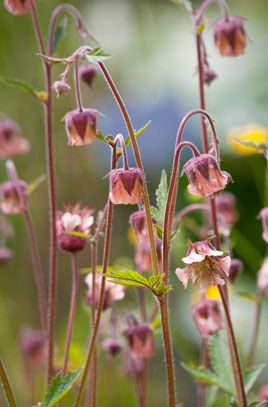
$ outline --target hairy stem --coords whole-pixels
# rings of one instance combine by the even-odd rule
[[[75,58],[74,76],[75,90],[76,98],[77,108],[81,113],[83,110],[82,100],[81,91],[79,78],[78,71],[78,58]]]
[[[0,359],[0,376],[1,380],[5,393],[5,395],[9,404],[9,407],[16,407],[16,403],[10,383],[7,375],[1,357]]]

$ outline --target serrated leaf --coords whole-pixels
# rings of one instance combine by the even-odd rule
[[[86,54],[86,58],[89,63],[96,64],[100,63],[104,61],[112,56],[105,52],[104,51],[101,47],[97,47],[93,49],[88,53]]]
[[[149,121],[141,128],[136,132],[135,133],[135,138],[139,138],[141,134],[143,134],[144,131],[148,128],[152,121],[151,120]],[[125,140],[125,143],[126,147],[129,147],[131,143],[131,139],[129,135]]]
[[[55,34],[53,44],[53,50],[55,51],[59,44],[66,34],[68,23],[68,18],[65,16],[62,20],[58,25]]]
[[[4,83],[3,84],[18,88],[19,89],[29,94],[33,97],[38,100],[40,100],[40,92],[36,91],[32,85],[27,82],[26,81],[15,78],[8,78],[0,77],[0,82]]]
[[[61,376],[61,372],[57,374],[52,381],[47,394],[46,395],[44,400],[41,405],[41,407],[52,407],[56,405],[68,392],[72,387],[74,383],[78,378],[80,374],[82,369],[79,369],[75,371],[68,374],[64,377]]]
[[[168,191],[167,176],[165,170],[162,170],[160,181],[159,185],[156,191],[156,195],[157,209],[153,211],[156,212],[157,210],[156,216],[156,220],[161,226],[164,222],[164,218],[166,206],[167,195]]]
[[[163,277],[163,275],[157,274],[159,275],[154,275],[150,277],[148,282],[149,282],[150,287],[153,288]]]
[[[160,224],[161,222],[162,224],[162,218],[161,214],[160,214],[158,209],[153,206],[151,206],[151,212],[152,216],[156,221],[156,222]]]
[[[228,390],[224,385],[224,384],[218,376],[213,372],[201,366],[191,366],[184,363],[181,363],[182,367],[189,373],[191,374],[197,379],[203,382],[211,385],[215,385],[227,392],[229,392]]]
[[[110,279],[113,283],[120,284],[130,286],[145,287],[150,288],[148,279],[143,276],[139,273],[135,271],[129,270],[125,271],[114,271],[108,272],[104,274],[106,278]]]
[[[227,389],[230,394],[235,395],[235,388],[234,384],[233,375],[229,373],[232,372],[232,368],[228,345],[226,336],[223,331],[219,331],[214,335],[212,336],[209,342],[209,353],[211,365],[213,369],[220,379],[220,380],[224,382]]]
[[[193,8],[191,2],[188,0],[169,0],[173,3],[179,7],[183,7],[187,12],[192,13]]]
[[[246,393],[250,393],[249,392],[253,386],[265,366],[265,364],[261,364],[261,365],[253,367],[254,368],[248,369],[246,370],[244,374],[244,384]]]

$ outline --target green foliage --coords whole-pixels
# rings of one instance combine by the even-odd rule
[[[102,131],[98,131],[97,136],[98,139],[103,142],[107,144],[107,141],[105,137],[101,132]]]
[[[237,295],[242,298],[250,301],[254,301],[255,303],[256,299],[256,295],[255,294],[243,291],[239,291],[235,293],[237,294]]]
[[[110,55],[104,52],[104,50],[100,47],[96,47],[87,53],[86,58],[89,63],[93,64],[97,64],[101,63],[111,57],[110,56]]]
[[[228,390],[224,385],[224,384],[216,374],[210,370],[207,369],[202,366],[186,365],[188,364],[182,363],[182,367],[188,372],[194,376],[197,379],[203,382],[211,385],[215,385],[223,390],[228,392]]]
[[[157,208],[153,207],[151,207],[152,216],[154,217],[158,224],[163,225],[164,221],[165,211],[166,207],[166,203],[168,191],[167,176],[165,170],[162,170],[162,172],[159,185],[156,191],[156,198]]]
[[[246,393],[249,393],[263,369],[264,369],[265,365],[266,364],[260,364],[262,365],[255,366],[249,369],[246,369],[245,373],[244,371],[244,381],[245,389]]]
[[[59,44],[66,34],[67,30],[68,22],[66,15],[58,25],[55,34],[53,44],[54,53]]]
[[[74,383],[78,378],[82,370],[83,369],[78,369],[77,371],[71,372],[64,377],[61,376],[61,372],[57,374],[52,381],[47,394],[46,395],[44,400],[41,405],[41,407],[52,407],[56,405],[69,391],[72,387]]]
[[[135,133],[135,138],[139,138],[142,133],[143,135],[143,133],[150,125],[152,121],[150,119],[145,125],[136,132]],[[125,140],[125,143],[126,147],[129,147],[131,143],[131,139],[129,135]]]
[[[187,12],[192,13],[193,9],[191,2],[188,0],[169,0],[173,3],[179,7],[183,7]]]
[[[27,82],[26,81],[15,78],[8,78],[0,77],[0,82],[1,82],[6,85],[14,87],[23,91],[29,94],[34,98],[40,101],[45,101],[46,99],[46,93],[44,92],[39,92],[35,90],[33,86]]]
[[[241,145],[245,147],[249,147],[254,149],[259,153],[263,153],[268,150],[268,143],[262,142],[254,142],[249,140],[245,140],[235,139],[234,140],[236,143]]]

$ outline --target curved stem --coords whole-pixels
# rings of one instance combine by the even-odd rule
[[[103,275],[106,273],[109,260],[109,256],[111,243],[112,221],[113,213],[113,205],[111,201],[108,201],[106,230],[105,237],[103,257],[102,272],[102,277],[99,300],[98,309],[90,342],[84,369],[82,377],[76,398],[75,402],[74,407],[80,406],[82,401],[84,390],[87,378],[93,355],[94,355],[96,342],[97,337],[105,298],[105,289],[106,277]],[[111,169],[114,169],[116,166],[116,144],[113,148],[112,161]]]
[[[7,375],[1,358],[0,359],[0,377],[5,393],[7,400],[9,404],[9,407],[16,407],[17,404],[16,403],[10,383]]]
[[[247,365],[248,368],[250,368],[254,365],[255,361],[256,352],[257,344],[259,333],[261,314],[262,302],[263,298],[263,294],[260,292],[256,294],[255,312],[254,325],[252,333],[248,356]]]
[[[78,72],[78,58],[75,58],[74,76],[75,90],[77,107],[80,112],[84,111],[83,110],[83,109],[80,84]]]
[[[120,142],[120,144],[123,156],[124,169],[127,170],[129,169],[128,159],[127,154],[125,142],[124,138],[122,134],[117,134],[114,141],[116,143],[118,139]]]
[[[179,225],[183,218],[191,212],[199,210],[208,212],[210,211],[210,207],[208,205],[200,203],[194,203],[196,204],[191,204],[182,209],[174,218],[173,223],[173,229],[174,229]]]
[[[175,407],[176,403],[176,394],[175,377],[173,357],[173,353],[171,339],[169,320],[168,309],[168,297],[166,294],[163,298],[159,298],[160,309],[162,325],[163,338],[165,355],[166,365],[166,370],[168,385],[168,401],[169,399],[168,406],[171,407]]]
[[[68,371],[68,367],[69,353],[72,336],[74,321],[76,306],[77,302],[78,286],[78,268],[77,253],[72,253],[71,255],[72,273],[72,289],[70,307],[69,313],[67,333],[66,338],[64,354],[64,359],[62,371],[62,376],[64,377]]]
[[[213,3],[217,3],[217,4],[221,10],[222,16],[227,20],[228,20],[229,14],[229,12],[227,4],[225,0],[204,0],[199,9],[195,15],[194,14],[194,19],[197,26],[200,24],[200,21],[203,17],[205,13],[211,4],[212,5]]]

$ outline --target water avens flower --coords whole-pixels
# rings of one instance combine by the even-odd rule
[[[91,144],[95,141],[97,132],[97,119],[99,112],[95,109],[89,108],[91,109],[84,109],[81,111],[77,109],[67,113],[65,116],[65,121],[66,129],[70,146],[79,146],[87,144]]]
[[[192,311],[193,319],[197,329],[201,335],[201,336],[206,337],[214,334],[223,327],[222,315],[221,312],[219,302],[215,300],[202,300],[201,302],[193,306]]]
[[[214,22],[213,27],[215,44],[219,52],[223,56],[237,56],[243,54],[247,43],[246,35],[243,22],[243,18],[238,16],[230,16],[227,18],[223,17]]]
[[[21,206],[20,198],[18,193],[17,186],[13,181],[7,181],[1,184],[0,185],[0,207],[3,213],[7,215],[14,214],[20,214],[25,210],[23,209],[26,209]],[[19,182],[19,186],[27,201],[27,190],[28,186],[26,182],[25,182],[21,180]]]
[[[4,5],[5,3],[5,7],[11,14],[16,15],[22,15],[26,13],[30,10],[30,1],[28,0],[5,0]]]
[[[69,84],[62,80],[58,81],[55,81],[52,86],[52,88],[55,92],[58,98],[67,93],[71,90],[71,88]]]
[[[262,237],[265,242],[268,243],[268,207],[264,207],[260,212],[258,217],[260,218],[262,222],[262,226],[263,230]]]
[[[140,324],[136,322],[130,325],[123,333],[127,340],[128,345],[131,357],[135,359],[138,358],[151,358],[154,354],[154,349],[153,332],[149,324],[146,323]]]
[[[144,241],[141,241],[138,243],[135,258],[135,262],[137,266],[137,268],[142,272],[152,271],[151,253],[151,249],[150,242],[148,239]],[[155,240],[155,244],[158,261],[160,264],[161,262],[162,248],[162,242],[157,237]]]
[[[22,353],[26,360],[27,361],[35,365],[39,365],[41,363],[45,363],[46,353],[46,335],[41,331],[27,327],[23,327],[20,334],[19,346]]]
[[[217,210],[218,225],[221,233],[226,236],[229,236],[231,228],[237,221],[239,216],[236,207],[236,198],[232,193],[228,192],[223,192],[217,196],[215,202]]]
[[[177,268],[175,272],[178,278],[184,287],[187,288],[188,281],[190,278],[193,284],[197,284],[201,287],[205,288],[211,285],[225,285],[225,280],[228,276],[231,262],[231,258],[228,256],[224,256],[223,252],[215,249],[208,240],[194,243],[190,242],[189,245],[187,257],[182,258],[182,260],[186,265],[185,269]]]
[[[122,342],[115,338],[109,338],[102,342],[102,347],[108,356],[113,357],[117,356],[121,351],[122,349]]]
[[[186,173],[189,182],[188,189],[190,193],[197,196],[206,197],[224,189],[230,179],[230,175],[226,172],[220,169],[216,158],[210,154],[202,154],[202,155],[194,157],[191,159],[184,165],[182,174]]]
[[[0,159],[5,159],[10,158],[14,156],[28,153],[30,149],[30,143],[27,139],[23,138],[21,134],[21,130],[17,124],[12,120],[5,117],[0,116]]]
[[[259,289],[262,293],[267,295],[268,293],[268,257],[266,257],[257,275],[257,285]]]
[[[113,283],[109,281],[106,281],[105,288],[105,292],[103,310],[105,310],[112,307],[113,303],[123,299],[125,295],[125,287],[121,285]],[[88,305],[93,306],[93,274],[89,273],[85,278],[85,282],[87,286],[86,301]],[[101,289],[102,277],[100,273],[96,273],[95,278],[95,307],[98,308],[98,303]]]
[[[243,270],[243,264],[241,260],[235,258],[231,260],[231,263],[229,273],[229,280],[233,283],[235,282],[237,278]]]
[[[79,236],[71,235],[72,232],[77,232],[89,235],[90,229],[94,222],[94,219],[92,215],[93,211],[91,209],[85,208],[81,209],[79,204],[72,207],[66,207],[65,211],[57,211],[57,220],[56,224],[57,228],[58,244],[61,249],[70,252],[75,252],[84,249],[86,243],[86,239]]]
[[[79,68],[79,75],[81,80],[89,86],[91,87],[93,82],[97,75],[98,71],[98,67],[92,64],[86,64],[88,65],[84,65]]]
[[[122,204],[126,205],[130,204],[132,205],[140,203],[142,199],[143,195],[143,174],[139,168],[130,168],[128,169],[122,168],[110,171],[110,193],[109,197],[113,204]]]
[[[205,67],[204,65],[203,78],[205,84],[209,85],[217,78],[217,74],[209,67]]]
[[[140,211],[133,212],[130,217],[129,219],[129,223],[130,223],[134,231],[137,242],[143,241],[148,239],[148,234],[145,210],[138,210]]]

